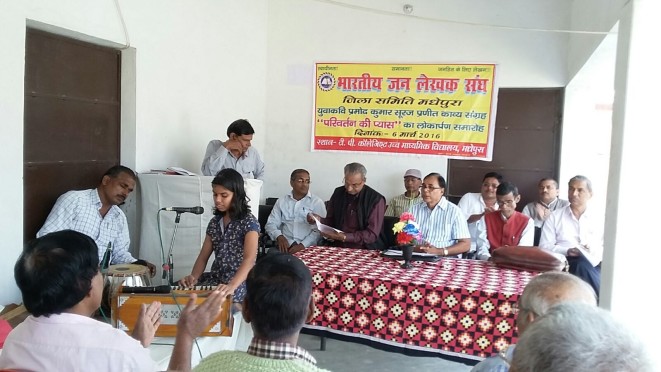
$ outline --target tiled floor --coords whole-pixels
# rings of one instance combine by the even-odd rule
[[[362,344],[331,339],[327,339],[326,351],[319,351],[320,339],[316,336],[301,334],[299,338],[299,345],[308,351],[316,358],[319,367],[335,372],[399,372],[414,371],[418,372],[433,371],[453,372],[470,371],[471,366],[460,363],[448,361],[438,357],[418,357],[408,356],[398,353],[379,350]]]

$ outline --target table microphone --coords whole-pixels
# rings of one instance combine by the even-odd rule
[[[152,293],[171,293],[171,286],[167,285],[161,285],[159,286],[135,287],[128,286],[124,286],[121,288],[121,292],[124,293],[145,294]]]
[[[202,214],[204,213],[204,208],[200,206],[195,206],[197,207],[167,207],[161,208],[161,210],[168,211],[174,211],[180,213],[185,213]]]

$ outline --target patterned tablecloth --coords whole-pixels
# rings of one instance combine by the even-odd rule
[[[297,254],[311,269],[313,277],[314,319],[305,327],[351,336],[365,338],[390,345],[438,353],[451,356],[478,360],[491,355],[516,342],[515,319],[512,309],[527,282],[538,273],[498,268],[490,262],[447,258],[434,262],[415,261],[411,269],[400,269],[400,262],[381,257],[374,251],[329,247],[311,247]]]

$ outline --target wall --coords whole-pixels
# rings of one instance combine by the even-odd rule
[[[565,109],[563,121],[562,144],[560,171],[561,197],[567,199],[567,183],[570,178],[578,174],[588,177],[593,183],[593,197],[590,205],[603,213],[605,209],[611,144],[612,106],[614,97],[615,61],[617,45],[617,34],[613,33],[606,36],[582,69],[578,72],[567,86],[565,94]],[[590,138],[590,142],[586,142],[585,138]]]
[[[580,0],[571,2],[571,28],[575,30],[591,32],[596,32],[596,34],[584,33],[572,33],[569,38],[567,65],[570,79],[581,70],[590,57],[592,53],[600,44],[605,36],[603,32],[611,29],[616,23],[629,0]],[[617,30],[614,30],[610,33],[615,34]]]
[[[135,167],[139,171],[176,165],[198,172],[207,142],[212,138],[224,138],[227,124],[238,117],[252,119],[258,133],[264,134],[266,54],[266,1],[199,0],[192,7],[190,2],[178,0],[138,0],[120,2],[134,50],[128,56],[135,69],[123,83],[135,90],[133,103],[123,102],[131,112],[122,114],[123,119],[135,117],[134,123],[124,123],[123,135],[135,134],[135,141],[123,141],[122,146],[130,146],[134,143],[137,148],[122,148],[122,161]],[[22,163],[24,50],[26,22],[56,32],[105,45],[125,44],[124,32],[113,1],[91,0],[65,0],[56,2],[45,0],[0,0],[0,22],[3,26],[0,42],[3,52],[0,68],[0,135],[4,141],[0,159],[3,169],[2,206],[14,212],[0,215],[3,236],[0,252],[5,259],[0,264],[0,283],[4,283],[0,292],[0,304],[19,301],[20,297],[13,280],[13,265],[22,248]],[[265,135],[256,137],[255,146],[263,148]]]
[[[442,157],[384,155],[318,152],[310,153],[311,144],[314,62],[417,62],[421,63],[468,62],[494,62],[498,64],[497,75],[501,87],[551,87],[564,86],[566,82],[565,66],[567,35],[551,33],[514,30],[434,21],[402,15],[402,2],[392,0],[382,1],[351,1],[351,4],[389,12],[398,12],[400,16],[373,12],[316,1],[302,0],[271,0],[269,4],[268,33],[267,116],[268,124],[265,151],[268,175],[263,196],[281,196],[289,190],[288,175],[295,168],[303,167],[311,171],[312,191],[327,200],[333,189],[341,184],[343,165],[353,161],[362,162],[368,169],[368,183],[389,198],[403,192],[403,173],[407,168],[418,167],[425,174],[436,170],[446,175],[447,159]],[[472,2],[470,6],[460,1],[408,1],[414,6],[413,16],[469,22],[505,25],[514,27],[565,28],[568,21],[566,2],[535,2],[503,1],[496,5],[488,1]],[[306,16],[291,17],[292,13]]]
[[[268,163],[263,196],[280,196],[289,189],[287,176],[295,166],[312,170],[313,191],[326,199],[342,179],[342,165],[357,160],[368,166],[368,182],[389,198],[402,191],[402,171],[415,165],[425,173],[436,171],[446,174],[447,160],[442,157],[325,153],[310,153],[312,106],[312,72],[314,61],[435,62],[497,62],[499,83],[502,87],[555,87],[567,84],[567,46],[569,37],[565,34],[521,30],[517,28],[565,29],[570,23],[571,0],[530,2],[526,0],[474,1],[468,7],[464,1],[410,0],[414,8],[412,16],[402,16],[401,3],[394,0],[349,0],[351,7],[311,0],[200,0],[193,3],[181,0],[120,0],[132,47],[123,66],[132,69],[123,76],[124,92],[123,112],[123,135],[135,138],[122,141],[122,161],[141,171],[174,165],[198,171],[208,139],[223,138],[228,123],[239,117],[249,118],[257,131],[254,144]],[[0,251],[7,260],[0,264],[0,283],[13,283],[12,265],[22,246],[22,158],[24,43],[26,22],[51,27],[57,32],[107,45],[122,45],[126,40],[114,2],[105,0],[0,0],[0,46],[4,52],[0,64],[0,133],[5,143],[0,159],[3,168],[2,205],[14,212],[0,217],[4,237]],[[0,290],[0,304],[19,300],[14,286]],[[362,6],[383,12],[365,11]]]

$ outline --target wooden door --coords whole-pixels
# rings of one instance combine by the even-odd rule
[[[466,192],[479,192],[483,175],[488,172],[495,171],[501,173],[505,180],[512,182],[520,189],[521,201],[516,208],[520,210],[529,202],[537,199],[537,184],[540,179],[546,177],[558,178],[564,94],[564,88],[505,88],[499,89],[495,131],[493,157],[491,162],[472,160],[450,160],[448,167],[448,197],[455,202]]]
[[[32,29],[27,29],[26,42],[24,125],[24,240],[32,239],[45,220],[56,200],[64,192],[75,189],[93,188],[98,184],[103,173],[110,167],[119,163],[120,155],[120,75],[121,57],[119,51]]]

